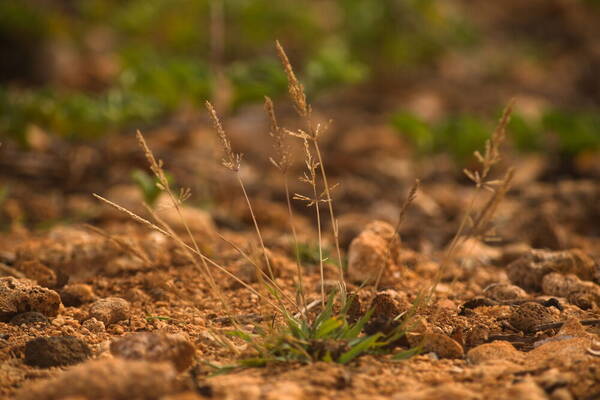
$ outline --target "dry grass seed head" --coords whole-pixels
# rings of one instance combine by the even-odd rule
[[[277,52],[282,64],[288,80],[288,91],[294,103],[295,109],[300,116],[305,118],[310,115],[311,109],[307,101],[303,85],[298,80],[294,72],[291,64],[284,50],[279,41],[276,41],[276,46]]]
[[[205,105],[209,113],[215,129],[216,130],[223,147],[226,156],[222,160],[222,165],[228,169],[234,172],[238,172],[240,168],[241,161],[242,155],[238,153],[234,153],[232,149],[230,140],[224,129],[214,108],[210,102],[206,101]]]
[[[501,154],[500,149],[506,138],[506,127],[510,121],[510,117],[514,104],[514,100],[511,100],[505,108],[498,124],[491,136],[490,139],[486,140],[484,153],[483,155],[478,151],[473,152],[482,167],[480,171],[464,170],[465,175],[475,183],[477,187],[483,187],[488,188],[494,184],[500,184],[501,181],[486,181],[487,178],[492,167],[501,160]]]
[[[275,158],[271,157],[269,159],[274,166],[284,174],[286,173],[291,164],[291,152],[289,146],[285,143],[284,130],[278,125],[273,102],[269,97],[265,96],[265,110],[269,118],[270,126],[269,134],[274,140]]]

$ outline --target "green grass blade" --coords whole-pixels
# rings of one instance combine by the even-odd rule
[[[326,337],[331,333],[343,325],[343,321],[335,317],[333,317],[320,324],[316,331],[315,336],[318,339]]]
[[[371,309],[360,318],[350,329],[346,331],[342,338],[345,339],[354,339],[358,337],[362,331],[362,330],[371,317],[373,313],[374,309]]]
[[[339,357],[338,362],[342,364],[345,364],[351,361],[358,356],[367,351],[373,346],[382,335],[381,333],[377,333],[377,334],[365,337],[361,339],[358,343],[351,347],[351,349],[344,353]]]
[[[393,356],[392,355],[392,360],[405,360],[421,353],[423,349],[422,348],[421,346],[416,346],[416,347],[397,353]]]

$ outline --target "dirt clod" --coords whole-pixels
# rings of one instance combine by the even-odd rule
[[[168,361],[172,363],[178,371],[182,371],[191,366],[195,352],[194,346],[185,338],[181,335],[172,335],[159,333],[141,332],[125,336],[111,343],[110,348],[111,353],[118,357],[131,360],[162,361]]]
[[[473,348],[467,354],[467,360],[473,364],[480,364],[488,361],[499,360],[507,360],[515,362],[522,360],[523,354],[514,348],[514,346],[508,342],[502,341],[495,341],[495,342],[483,344]]]
[[[542,324],[545,324],[558,321],[548,308],[538,303],[532,302],[527,302],[515,307],[512,311],[509,322],[514,328],[524,332],[530,332],[535,327]]]
[[[445,335],[437,333],[426,333],[422,335],[409,336],[408,339],[411,346],[422,346],[424,353],[432,352],[438,355],[438,357],[443,358],[455,359],[456,358],[463,358],[464,354],[463,347],[456,341]]]
[[[32,385],[24,387],[17,394],[17,400],[55,400],[69,398],[131,400],[143,400],[156,399],[176,391],[175,379],[176,375],[174,370],[168,363],[154,363],[116,359],[107,359],[88,362],[62,373],[54,378],[40,381]]]
[[[34,324],[40,324],[47,325],[49,322],[48,318],[44,315],[38,312],[32,312],[27,312],[18,314],[10,320],[10,324],[18,326],[25,324],[25,325]]]
[[[351,280],[358,283],[369,282],[374,283],[378,275],[381,268],[385,267],[384,271],[391,265],[394,258],[393,254],[397,253],[397,249],[389,249],[390,242],[394,235],[394,227],[388,223],[381,221],[373,221],[355,238],[351,242],[348,253],[348,275]]]
[[[25,348],[25,363],[29,365],[44,368],[77,364],[87,359],[91,355],[91,351],[87,344],[80,339],[70,336],[55,336],[53,337],[42,337],[34,339],[26,343]]]
[[[504,301],[511,300],[524,299],[528,297],[527,293],[520,287],[515,285],[507,284],[498,284],[488,287],[484,294],[489,298],[498,301]]]
[[[21,263],[17,265],[17,269],[23,273],[26,277],[35,281],[41,286],[49,288],[55,288],[58,283],[58,279],[56,273],[51,269],[37,260],[29,260]]]
[[[54,317],[58,314],[58,310],[60,305],[60,297],[55,291],[41,287],[26,279],[16,279],[12,277],[0,278],[0,321],[8,321],[17,314],[30,311],[36,311],[48,317]]]
[[[542,281],[545,275],[550,273],[555,272],[565,275],[572,274],[583,280],[591,280],[595,278],[597,268],[595,264],[594,260],[578,249],[554,252],[543,250],[532,250],[528,253],[510,264],[507,268],[507,273],[510,280],[515,284],[527,290],[539,291],[542,290]]]
[[[89,313],[90,316],[102,322],[107,326],[125,319],[129,318],[130,310],[130,303],[123,299],[116,297],[110,297],[98,300],[91,305]]]
[[[91,332],[99,333],[100,332],[104,332],[105,330],[105,324],[101,321],[97,320],[97,319],[93,317],[88,319],[82,323],[82,327],[87,329]]]
[[[94,301],[96,297],[91,286],[84,284],[69,284],[64,287],[60,292],[60,294],[63,305],[68,306],[77,307],[83,304],[88,303]]]

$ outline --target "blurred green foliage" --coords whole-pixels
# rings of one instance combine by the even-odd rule
[[[514,111],[507,129],[508,135],[515,148],[521,152],[542,151],[554,151],[566,156],[574,156],[582,152],[600,150],[600,112],[568,112],[550,109],[545,111],[537,118],[528,118]],[[458,161],[462,163],[470,159],[474,151],[483,147],[494,128],[491,119],[466,114],[447,117],[433,123],[428,123],[414,114],[406,111],[399,111],[392,115],[391,122],[400,134],[406,137],[421,155],[438,152],[449,152]]]
[[[230,108],[284,94],[287,81],[274,52],[274,39],[282,40],[310,96],[340,86],[369,82],[386,83],[400,76],[415,76],[436,68],[447,53],[476,48],[480,36],[464,12],[459,11],[454,3],[441,0],[323,0],[316,1],[280,0],[84,0],[41,2],[34,0],[1,0],[0,7],[0,54],[5,60],[0,67],[0,135],[9,135],[26,143],[26,132],[31,124],[69,139],[93,138],[158,122],[180,109],[199,106],[217,90],[225,90]],[[549,142],[564,154],[576,154],[585,149],[599,148],[599,114],[550,110],[536,121],[517,115],[513,116],[510,128],[512,139],[518,149],[529,151],[549,149]],[[410,139],[421,153],[449,151],[459,159],[470,157],[473,150],[480,147],[493,127],[489,121],[478,116],[463,114],[449,116],[430,124],[409,113],[397,112],[392,123]],[[65,49],[79,69],[61,63],[65,74],[80,74],[83,82],[65,85],[48,64],[48,54],[60,58]],[[107,58],[114,64],[114,70],[100,77],[90,78],[87,68]],[[215,87],[215,58],[220,58],[218,69],[225,75],[225,87]],[[221,20],[225,37],[211,37],[211,25]],[[223,39],[223,53],[218,57],[211,50],[212,43]],[[214,19],[220,3],[223,7],[223,20]],[[580,0],[595,5],[598,0]]]
[[[124,129],[143,122],[150,123],[182,107],[199,105],[212,95],[214,76],[211,66],[211,7],[217,0],[76,0],[68,2],[39,2],[32,0],[3,0],[0,4],[0,40],[18,37],[30,45],[25,47],[41,51],[58,42],[81,54],[89,54],[91,38],[100,31],[107,39],[108,52],[118,63],[118,72],[99,88],[66,88],[50,79],[41,86],[0,84],[0,133],[20,137],[30,123],[68,138],[88,138]],[[231,107],[285,93],[286,81],[275,55],[273,45],[275,38],[283,41],[310,94],[340,85],[355,84],[370,78],[389,76],[433,61],[447,46],[467,43],[475,37],[466,23],[460,20],[440,0],[329,0],[304,2],[300,6],[296,0],[223,0],[225,36],[221,67],[229,83]]]

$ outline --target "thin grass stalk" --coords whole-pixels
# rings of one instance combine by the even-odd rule
[[[515,102],[511,99],[504,111],[496,128],[486,143],[484,155],[477,151],[474,153],[481,166],[481,172],[463,171],[475,184],[475,190],[472,194],[458,229],[445,251],[433,284],[428,292],[425,300],[427,304],[432,297],[450,260],[454,258],[458,246],[471,237],[475,237],[479,229],[490,221],[497,206],[508,191],[515,170],[510,168],[501,181],[486,181],[492,167],[501,160],[500,148],[506,138],[506,128],[510,120],[510,116]],[[474,210],[476,200],[484,189],[491,190],[494,194],[484,206],[474,222],[471,216]],[[465,234],[467,223],[473,223],[472,228]],[[494,189],[493,184],[500,184],[500,190]]]
[[[217,236],[222,240],[232,247],[245,259],[254,266],[256,271],[262,275],[263,279],[263,285],[265,281],[272,285],[289,303],[300,311],[300,308],[296,302],[292,299],[280,288],[278,284],[267,275],[245,251],[234,243],[217,232]]]
[[[345,280],[343,268],[343,264],[339,241],[338,225],[333,208],[333,201],[328,182],[323,160],[317,138],[313,142],[315,148],[324,186],[324,192],[326,196],[326,201],[328,206],[334,238],[339,266],[339,275],[340,283],[345,286]]]
[[[93,194],[93,196],[109,205],[126,214],[135,220],[168,237],[176,241],[177,244],[190,251],[228,276],[233,279],[259,298],[263,299],[277,311],[281,313],[286,312],[279,307],[234,274],[202,253],[197,253],[194,248],[186,243],[176,234],[168,231],[162,228],[142,217],[107,199],[97,194]]]
[[[166,192],[178,216],[184,227],[185,231],[193,245],[195,252],[199,255],[210,286],[214,293],[221,301],[226,308],[228,306],[220,289],[216,283],[208,266],[204,254],[200,249],[191,231],[187,222],[183,216],[181,210],[181,202],[185,200],[182,193],[182,197],[178,198],[175,196],[170,186],[170,183],[165,174],[161,160],[157,161],[140,131],[136,131],[136,136],[138,141],[143,150],[153,172],[158,180],[158,188]],[[166,223],[164,225],[174,236],[178,237]],[[147,208],[155,218],[159,218],[148,206]],[[196,265],[196,258],[192,256],[192,259]]]
[[[274,274],[268,257],[267,252],[259,226],[244,184],[239,173],[241,162],[241,155],[233,152],[230,141],[212,104],[207,100],[205,104],[208,110],[215,129],[222,143],[225,153],[225,157],[222,161],[223,166],[235,173],[238,183],[242,190],[244,198],[252,218],[256,233],[261,246],[266,266],[272,279],[274,279]]]
[[[378,290],[383,273],[387,262],[390,258],[392,249],[400,240],[399,230],[404,218],[406,211],[415,198],[421,182],[417,179],[415,183],[411,188],[407,197],[403,203],[400,209],[397,221],[395,226],[394,233],[392,237],[389,241],[386,249],[385,262],[380,266],[375,282],[374,287],[375,293]]]
[[[325,307],[326,295],[325,297],[324,278],[324,271],[323,254],[322,233],[321,220],[319,206],[318,193],[317,195],[316,185],[312,184],[313,192],[315,200],[315,204],[314,204],[317,221],[318,236],[319,258],[320,280],[321,294],[322,302],[322,306]]]
[[[303,311],[306,307],[306,301],[303,280],[304,280],[300,255],[299,243],[298,240],[297,233],[293,219],[294,219],[293,209],[292,209],[287,175],[284,175],[284,188],[286,199],[290,228],[292,232],[294,244],[295,255],[297,270],[298,290],[302,308]],[[307,316],[303,314],[305,317]]]
[[[270,135],[274,140],[274,146],[277,159],[270,158],[271,163],[280,171],[284,182],[284,189],[288,213],[288,220],[293,237],[294,249],[296,263],[298,286],[298,292],[302,310],[306,309],[306,302],[304,290],[302,265],[300,257],[299,243],[296,228],[294,222],[294,215],[292,206],[288,180],[288,170],[291,164],[291,158],[290,151],[284,140],[284,134],[282,129],[277,122],[274,105],[271,99],[266,95],[264,107],[270,121]],[[307,315],[301,314],[305,317]]]
[[[261,247],[267,269],[272,280],[276,279],[275,278],[268,256],[265,244],[252,206],[249,198],[247,194],[245,186],[238,171],[236,175],[237,180],[242,190],[248,209],[250,213],[256,233],[258,239]]]
[[[307,101],[306,94],[303,86],[297,78],[288,57],[280,43],[276,40],[276,49],[282,64],[288,80],[288,91],[298,115],[304,119],[307,126],[307,135],[313,143],[321,172],[324,187],[324,191],[328,205],[331,221],[339,267],[340,282],[340,287],[345,293],[345,283],[343,267],[343,262],[339,242],[339,235],[338,226],[333,207],[333,202],[323,160],[318,141],[320,133],[319,125],[315,128],[312,122],[312,110],[310,105]]]

